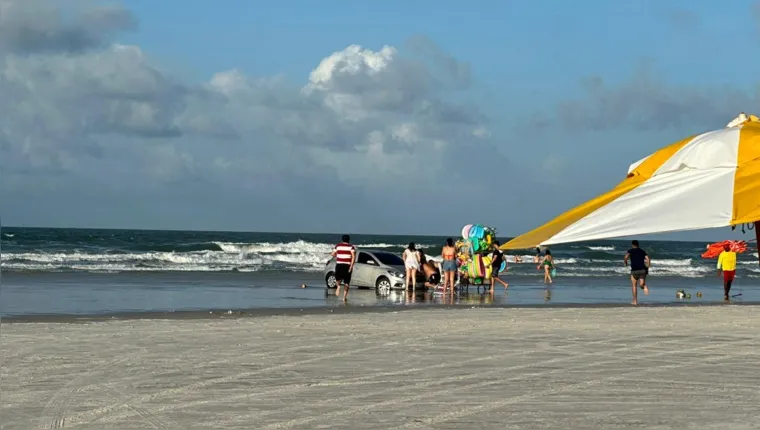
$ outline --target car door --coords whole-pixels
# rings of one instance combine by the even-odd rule
[[[351,284],[355,286],[368,287],[372,287],[371,283],[373,282],[372,276],[377,266],[377,263],[371,255],[365,252],[360,251],[357,256],[357,258],[352,275]]]

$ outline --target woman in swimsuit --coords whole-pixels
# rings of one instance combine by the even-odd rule
[[[410,278],[414,289],[416,289],[416,285],[417,271],[420,269],[419,254],[414,243],[410,243],[407,248],[404,252],[402,257],[404,261],[406,271],[406,275],[405,284],[407,291],[409,288]]]
[[[545,251],[544,257],[541,263],[538,267],[539,271],[542,266],[544,269],[544,282],[552,284],[551,272],[554,267],[553,258],[549,249]]]
[[[447,238],[446,243],[442,250],[442,256],[443,260],[442,264],[442,268],[444,272],[444,294],[446,289],[449,285],[453,294],[455,286],[455,280],[457,268],[456,257],[456,249],[452,238]]]

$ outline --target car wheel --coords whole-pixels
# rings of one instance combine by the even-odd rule
[[[389,295],[391,288],[391,282],[386,276],[382,276],[377,279],[376,284],[376,293],[382,296]]]
[[[335,289],[337,286],[337,282],[336,278],[335,273],[331,272],[329,272],[326,277],[325,279],[326,285],[328,289]]]

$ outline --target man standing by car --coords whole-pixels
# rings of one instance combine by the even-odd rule
[[[356,258],[356,249],[350,242],[350,236],[345,234],[341,237],[342,242],[336,245],[331,255],[336,258],[335,272],[336,282],[336,296],[340,295],[341,287],[345,282],[345,286],[343,300],[346,301],[353,268]]]
[[[646,279],[651,262],[649,256],[644,250],[640,248],[638,240],[632,240],[632,248],[627,251],[624,258],[624,262],[627,268],[630,259],[632,290],[633,299],[632,304],[637,306],[637,287],[639,283],[644,292],[645,296],[649,294],[648,287],[646,283]]]

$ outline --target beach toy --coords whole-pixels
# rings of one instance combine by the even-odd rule
[[[469,236],[469,232],[472,227],[472,224],[466,224],[462,229],[461,234],[464,239],[467,239]]]
[[[477,266],[477,268],[479,277],[484,277],[486,273],[486,269],[488,265],[486,264],[484,256],[478,255],[476,259],[473,260],[477,261],[478,268]]]
[[[483,226],[479,225],[474,225],[470,231],[470,238],[481,239],[482,239],[484,233]]]
[[[468,238],[470,238],[474,237],[474,236],[477,231],[477,225],[475,224],[473,224],[469,230],[468,233]]]
[[[551,277],[555,277],[556,275],[556,269],[554,268],[552,268],[550,273]]]
[[[504,261],[503,261],[500,267],[500,272],[504,272],[506,270],[507,266],[507,264],[506,260]]]

